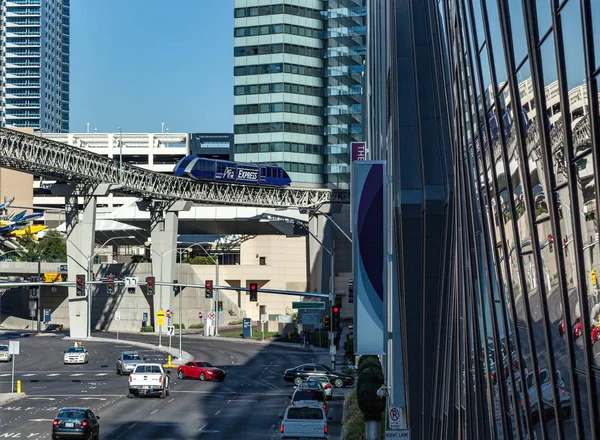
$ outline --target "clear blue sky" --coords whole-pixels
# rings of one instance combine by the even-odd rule
[[[96,127],[99,132],[116,132],[118,127],[122,127],[124,132],[160,132],[162,121],[170,132],[233,132],[233,0],[94,0],[71,1],[71,93],[70,132],[85,132],[89,121],[91,133]]]

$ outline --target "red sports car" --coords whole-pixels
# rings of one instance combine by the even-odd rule
[[[196,378],[203,381],[208,380],[224,381],[226,375],[225,371],[219,368],[213,366],[209,363],[204,361],[191,361],[177,368],[177,372],[178,378],[182,380],[186,378]]]
[[[582,331],[581,322],[581,318],[577,317],[574,323],[573,328],[573,334],[575,339],[576,339],[581,336]],[[565,331],[565,324],[564,319],[560,321],[559,326],[559,333],[561,336],[564,335]]]

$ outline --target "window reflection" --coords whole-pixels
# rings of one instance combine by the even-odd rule
[[[565,62],[567,81],[567,88],[570,90],[584,82],[585,72],[584,54],[581,16],[580,5],[580,1],[568,1],[560,13],[560,17],[562,24],[562,35],[565,57]]]
[[[524,14],[521,0],[508,0],[509,6],[511,26],[512,36],[511,41],[513,45],[515,64],[518,67],[527,54],[527,41],[524,20]]]
[[[486,0],[489,24],[490,40],[493,52],[494,64],[496,75],[497,85],[500,89],[500,85],[505,83],[507,79],[507,75],[506,66],[504,60],[504,56],[502,40],[502,36],[498,11],[497,2],[493,0]]]
[[[552,24],[551,11],[551,0],[536,0],[535,4],[536,4],[537,19],[538,23],[539,37],[542,38],[547,31],[551,28]]]

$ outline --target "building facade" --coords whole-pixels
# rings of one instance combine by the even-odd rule
[[[306,186],[322,186],[330,183],[348,189],[349,141],[360,139],[360,77],[364,58],[365,22],[366,11],[363,0],[319,1],[282,0],[278,3],[267,0],[236,0],[234,12],[235,20],[234,74],[235,160],[245,162],[275,163],[285,168],[295,184]]]
[[[405,365],[408,420],[412,438],[441,438],[600,439],[600,301],[597,273],[600,268],[597,210],[600,191],[595,175],[599,170],[600,9],[595,1],[527,2],[507,0],[412,0],[369,1],[369,34],[366,87],[368,134],[375,158],[390,159],[390,173],[410,185],[394,187],[399,200],[393,207],[401,211],[420,194],[415,192],[427,179],[419,171],[435,176],[440,162],[425,151],[439,133],[448,135],[447,152],[452,157],[451,244],[441,252],[449,267],[428,321],[418,323],[404,315],[425,304],[424,299],[398,311],[409,362]],[[428,254],[422,247],[408,246],[412,236],[402,238],[408,216],[397,217],[395,227],[403,257],[427,262]],[[411,276],[426,282],[430,274],[412,270],[412,275],[399,263],[400,298],[406,300],[413,294],[402,287]],[[432,367],[415,372],[413,350],[431,347]],[[428,232],[439,211],[424,210],[423,227]],[[433,113],[414,113],[412,103],[422,101]],[[431,134],[421,130],[421,124],[433,122]],[[405,80],[416,71],[418,83]],[[433,186],[425,192],[434,195]]]
[[[44,132],[68,132],[69,128],[70,14],[70,0],[0,0],[0,27],[1,35],[0,57],[2,61],[0,68],[1,91],[0,98],[0,125],[35,129]]]

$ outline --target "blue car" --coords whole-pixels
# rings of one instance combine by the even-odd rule
[[[78,438],[100,440],[100,434],[99,417],[94,414],[91,409],[80,407],[67,407],[60,409],[52,424],[52,440],[57,440],[65,438]]]

